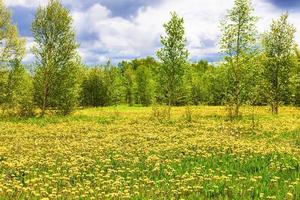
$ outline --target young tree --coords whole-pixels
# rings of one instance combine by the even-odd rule
[[[211,77],[211,81],[210,83],[211,87],[210,91],[211,91],[212,100],[211,104],[214,105],[224,105],[226,102],[226,88],[228,84],[228,79],[226,78],[227,72],[227,70],[226,65],[224,65],[223,63],[213,69]]]
[[[296,61],[297,63],[292,71],[292,80],[293,86],[292,84],[293,92],[294,100],[293,100],[295,105],[298,106],[300,106],[300,49],[299,51],[296,47]]]
[[[98,67],[96,67],[92,69],[86,69],[86,75],[81,85],[81,102],[83,106],[95,106],[93,107],[102,106],[108,106],[109,104],[108,88],[108,84],[105,81],[105,72],[102,68]]]
[[[208,62],[203,60],[200,60],[200,61],[191,65],[191,75],[190,79],[192,87],[191,89],[192,95],[192,102],[197,105],[200,104],[210,104],[212,101],[212,89],[211,91],[212,84],[212,80],[211,82],[214,67],[208,64]]]
[[[115,106],[121,103],[126,103],[124,102],[126,99],[126,89],[123,84],[123,79],[121,71],[121,69],[112,65],[111,62],[112,61],[108,61],[104,67],[104,85],[107,90],[107,99],[108,105],[113,105]]]
[[[124,68],[123,69],[123,84],[125,88],[125,92],[126,102],[129,106],[132,106],[134,103],[134,99],[136,88],[135,74],[133,68],[132,70],[132,66],[129,64],[125,64]]]
[[[281,16],[279,20],[275,21],[271,24],[271,30],[265,33],[263,37],[263,44],[265,56],[264,73],[268,86],[267,91],[269,95],[269,100],[271,104],[273,114],[278,114],[278,108],[281,101],[287,98],[289,90],[289,77],[291,70],[294,65],[293,53],[295,45],[294,39],[294,35],[296,31],[293,25],[288,23],[288,14],[286,13]]]
[[[54,107],[61,111],[64,115],[70,113],[76,104],[78,96],[79,82],[80,64],[77,52],[78,45],[75,39],[75,34],[72,25],[72,18],[70,13],[67,9],[63,7],[59,0],[50,0],[47,6],[38,8],[32,26],[33,37],[36,44],[33,49],[33,53],[35,54],[37,61],[37,67],[34,79],[35,93],[35,100],[37,104],[42,110],[41,115],[44,115],[47,108]]]
[[[0,0],[0,107],[6,101],[7,81],[11,63],[16,60],[21,60],[25,53],[25,40],[19,37],[17,27],[11,23],[11,13],[7,9],[4,4],[3,0]]]
[[[16,26],[12,24],[11,19],[11,14],[4,5],[3,0],[0,0],[0,51],[0,59],[1,65],[0,67],[5,67],[5,65],[9,64],[10,61],[17,60],[21,60],[23,57],[25,53],[25,40],[19,37],[18,31]]]
[[[226,55],[225,57],[228,67],[228,79],[229,84],[227,90],[227,100],[233,110],[234,116],[238,116],[240,107],[242,103],[242,95],[245,83],[245,76],[246,72],[245,68],[247,67],[246,61],[251,58],[251,52],[253,51],[256,40],[255,41],[256,31],[255,25],[257,18],[253,14],[253,8],[250,0],[234,0],[234,6],[228,13],[225,19],[221,24],[223,34],[220,43],[222,51]]]
[[[21,64],[19,60],[17,60],[12,63],[12,68],[9,73],[8,80],[7,89],[7,93],[6,102],[8,110],[13,114],[17,114],[20,116],[29,116],[33,115],[33,93],[32,95],[33,88],[32,79],[25,69]]]
[[[127,91],[127,97],[130,90],[131,97],[135,103],[141,104],[144,106],[148,106],[155,101],[156,78],[158,62],[154,58],[150,57],[145,57],[147,58],[135,59],[129,62],[124,60],[120,65],[123,72],[125,86]],[[127,89],[132,88],[129,90]]]
[[[168,116],[170,119],[171,105],[177,100],[178,92],[183,85],[183,78],[185,74],[188,56],[189,54],[185,47],[186,43],[185,33],[184,26],[184,20],[178,16],[174,11],[171,15],[171,19],[168,23],[164,24],[164,27],[167,35],[161,37],[161,44],[164,46],[156,53],[161,62],[161,66],[158,70],[159,82],[160,88],[161,86],[162,93],[166,95],[168,107]]]
[[[152,73],[150,69],[143,65],[139,65],[136,71],[137,93],[138,99],[139,104],[140,103],[144,106],[149,106],[152,102],[153,104],[155,88],[155,83],[153,79]]]

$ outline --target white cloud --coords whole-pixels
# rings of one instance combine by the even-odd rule
[[[254,0],[254,4],[256,13],[259,17],[259,20],[257,26],[258,26],[258,30],[261,34],[262,33],[269,30],[272,22],[272,20],[278,20],[281,15],[281,14],[286,11],[279,9],[270,3],[267,2],[263,0]],[[300,15],[299,11],[297,12],[290,12],[289,15],[289,22],[293,24],[297,30],[295,37],[297,43],[300,44],[300,20]]]
[[[126,19],[112,16],[109,10],[99,4],[95,5],[88,10],[83,12],[74,12],[75,26],[78,33],[83,35],[88,32],[96,34],[99,37],[97,41],[82,42],[81,52],[84,50],[83,56],[86,57],[90,54],[97,56],[97,51],[106,52],[105,55],[101,54],[101,61],[104,55],[107,58],[127,58],[144,56],[149,55],[155,55],[155,51],[159,48],[159,41],[160,35],[164,33],[162,24],[170,19],[170,11],[176,11],[180,16],[184,17],[186,30],[187,44],[191,58],[199,59],[219,52],[218,44],[220,33],[220,21],[225,15],[227,10],[231,8],[233,4],[233,0],[229,1],[219,0],[164,0],[160,4],[150,7],[144,7],[139,10],[136,16]],[[257,25],[260,32],[268,30],[272,19],[276,19],[281,15],[282,11],[277,8],[270,3],[264,0],[254,0],[253,4],[255,8],[255,13],[260,19]],[[290,21],[300,28],[299,13],[290,13]],[[300,41],[299,33],[296,38],[299,43]],[[210,45],[205,45],[205,41],[209,41]]]
[[[46,5],[48,1],[49,0],[4,0],[5,4],[8,6],[14,6],[31,7],[36,7],[40,5]]]
[[[80,52],[85,62],[89,63],[102,62],[110,58],[116,61],[128,58],[141,57],[149,55],[155,55],[155,51],[160,47],[160,35],[164,33],[163,23],[169,20],[171,11],[175,11],[185,19],[187,46],[190,52],[191,58],[199,59],[219,52],[218,42],[220,34],[220,21],[225,15],[227,10],[231,8],[234,0],[164,0],[157,4],[140,8],[136,14],[128,18],[116,17],[110,10],[99,3],[94,4],[86,10],[71,9],[74,20],[75,29],[80,39]],[[277,19],[281,15],[282,11],[266,0],[253,0],[253,4],[255,8],[255,13],[260,19],[257,24],[259,32],[263,32],[269,29],[272,19]],[[48,0],[6,0],[9,6],[18,5],[32,7],[38,6],[40,4],[44,5]],[[290,21],[300,30],[300,12],[292,12],[290,15]],[[64,5],[71,5],[72,0],[63,0]],[[297,31],[296,38],[297,42],[300,43],[300,35]],[[73,2],[75,8],[79,6],[79,1]],[[27,59],[32,59],[32,55],[28,55]]]
[[[25,38],[26,40],[26,54],[24,58],[23,57],[23,62],[28,63],[32,62],[34,60],[34,56],[31,51],[31,49],[34,45],[34,41],[32,37],[27,37]]]
[[[98,40],[93,42],[89,41],[81,41],[81,53],[84,58],[90,57],[90,54],[96,54],[97,50],[106,52],[106,57],[118,58],[137,57],[149,55],[153,55],[158,48],[160,36],[164,31],[162,26],[170,17],[170,12],[175,11],[185,18],[185,22],[187,42],[192,57],[200,57],[204,53],[214,53],[218,51],[216,46],[210,46],[205,50],[202,44],[202,39],[213,41],[217,42],[219,32],[218,31],[219,22],[226,10],[231,7],[231,3],[226,3],[222,0],[211,0],[208,2],[202,0],[176,1],[167,0],[153,7],[144,7],[140,9],[135,17],[128,19],[117,17],[112,17],[109,10],[99,4],[95,4],[86,11],[78,11],[73,13],[76,30],[79,35],[94,34],[98,36]]]

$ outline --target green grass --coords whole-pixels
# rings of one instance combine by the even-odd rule
[[[173,108],[171,120],[153,117],[153,108],[117,106],[119,107],[82,109],[69,116],[53,116],[49,115],[43,118],[29,118],[25,119],[1,117],[0,122],[0,199],[40,199],[44,198],[55,199],[237,199],[300,199],[300,150],[299,146],[300,114],[299,109],[290,107],[282,108],[279,116],[272,116],[265,107],[256,108],[255,117],[253,122],[250,108],[243,108],[243,117],[229,121],[224,108],[220,107],[192,107],[192,118],[187,121],[185,117],[185,107]]]

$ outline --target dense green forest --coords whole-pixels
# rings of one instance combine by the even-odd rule
[[[277,114],[279,105],[291,105],[300,106],[300,54],[294,39],[296,31],[292,24],[288,23],[288,13],[283,13],[281,17],[273,21],[268,31],[260,34],[256,29],[257,20],[250,0],[235,0],[235,5],[221,22],[220,53],[225,56],[222,61],[213,64],[204,60],[196,61],[190,61],[185,39],[184,20],[175,13],[171,13],[171,20],[164,24],[165,32],[161,38],[162,48],[156,53],[156,57],[149,57],[120,62],[115,66],[112,61],[94,66],[87,66],[83,64],[77,50],[79,46],[73,28],[71,14],[58,0],[51,0],[46,7],[38,7],[32,25],[32,29],[35,45],[32,50],[36,60],[31,66],[22,64],[22,59],[25,54],[25,41],[19,37],[17,27],[12,24],[10,11],[5,7],[4,3],[0,0],[0,39],[1,45],[0,60],[0,107],[5,115],[16,115],[21,116],[44,115],[46,111],[54,111],[61,114],[68,114],[80,106],[88,107],[109,106],[121,104],[149,106],[154,105],[168,105],[171,110],[171,106],[188,105],[227,105],[234,116],[240,115],[239,107],[243,105],[270,105],[273,113]]]

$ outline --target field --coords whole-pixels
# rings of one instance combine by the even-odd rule
[[[242,108],[243,118],[231,120],[226,116],[226,109],[222,107],[191,107],[189,111],[186,107],[172,108],[172,120],[166,120],[161,116],[165,113],[162,108],[156,108],[128,107],[120,106],[118,107],[82,109],[67,117],[51,116],[40,118],[19,119],[15,118],[1,118],[0,123],[0,199],[296,199],[300,199],[300,108],[287,107],[281,108],[279,116],[271,116],[268,107]]]

